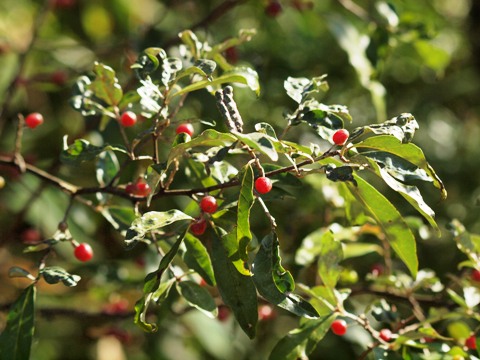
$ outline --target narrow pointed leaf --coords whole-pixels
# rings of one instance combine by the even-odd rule
[[[178,292],[182,295],[189,304],[194,307],[201,311],[206,315],[211,318],[216,317],[218,312],[217,307],[213,298],[207,290],[203,287],[196,283],[192,281],[182,281],[177,283],[177,288]]]
[[[311,318],[317,318],[318,314],[312,306],[305,300],[299,296],[289,292],[294,289],[293,279],[290,274],[284,270],[280,263],[280,258],[278,254],[278,241],[275,234],[272,233],[263,239],[259,250],[256,255],[253,265],[253,280],[260,295],[269,302],[282,308],[296,315]],[[291,277],[287,280],[288,286],[275,282],[275,278],[279,275],[277,272],[280,268],[281,273],[289,275]]]
[[[208,234],[212,237],[212,244],[211,255],[215,276],[220,294],[226,305],[230,307],[243,331],[251,338],[255,337],[258,318],[258,306],[256,289],[251,277],[240,274],[230,260],[220,238],[220,236],[211,229]]]
[[[322,281],[327,287],[332,289],[335,287],[341,272],[341,268],[339,265],[339,263],[343,258],[342,246],[340,242],[335,240],[332,233],[328,230],[322,238],[322,242],[318,262],[318,273]]]
[[[29,285],[21,294],[19,298],[15,301],[7,315],[7,323],[5,328],[0,336],[0,354],[2,360],[26,360],[30,359],[30,355],[33,335],[34,331],[34,313],[36,289],[34,285]]]
[[[253,171],[250,165],[247,165],[244,172],[240,191],[237,209],[237,230],[236,230],[239,252],[240,258],[247,261],[247,248],[253,238],[250,229],[250,211],[255,199],[253,193],[253,180],[254,178]]]
[[[68,273],[67,271],[60,267],[56,266],[49,267],[45,267],[40,271],[40,275],[44,278],[47,283],[51,284],[55,284],[61,282],[66,286],[70,287],[74,287],[81,280],[80,276]]]
[[[273,138],[268,135],[261,133],[254,133],[246,134],[236,132],[232,133],[243,143],[247,145],[252,149],[256,150],[268,156],[272,161],[278,161],[278,156],[277,152],[275,148],[274,142],[277,143],[281,148],[281,143],[277,140]]]
[[[354,174],[354,178],[356,179],[358,186],[353,186],[349,184],[348,188],[352,194],[363,207],[376,221],[381,228],[384,234],[386,239],[390,244],[396,253],[405,264],[415,279],[418,268],[418,261],[416,251],[416,244],[414,236],[403,218],[396,208],[379,192],[372,186],[358,175]]]
[[[216,284],[211,260],[207,250],[200,240],[189,234],[187,234],[184,241],[186,251],[183,256],[185,262],[188,266],[196,271],[209,285],[213,286]]]

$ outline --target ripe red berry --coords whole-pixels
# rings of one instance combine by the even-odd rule
[[[23,230],[21,234],[20,235],[21,241],[26,244],[38,244],[41,240],[42,237],[40,231],[34,228],[28,228],[24,230]]]
[[[200,207],[203,212],[208,213],[213,213],[217,210],[218,206],[215,197],[209,195],[202,198],[202,200],[200,202]]]
[[[194,130],[193,125],[189,123],[182,123],[184,124],[180,124],[176,129],[176,134],[185,133],[191,136],[193,136]]]
[[[136,184],[135,184],[136,186],[135,195],[143,197],[147,196],[150,194],[151,190],[150,186],[145,182],[142,180],[138,180]]]
[[[221,305],[218,308],[218,320],[222,321],[222,322],[227,320],[229,318],[230,314],[230,310],[227,306]]]
[[[471,279],[475,281],[480,282],[480,271],[476,269],[473,269],[471,273]]]
[[[59,70],[60,71],[56,71],[51,74],[51,81],[55,84],[59,86],[63,86],[65,84],[68,79],[68,75],[63,71]]]
[[[44,122],[44,118],[43,118],[42,114],[38,113],[39,112],[35,112],[30,114],[25,118],[25,125],[30,128],[33,129],[40,125]]]
[[[385,341],[388,342],[392,339],[392,334],[391,330],[384,328],[386,329],[381,329],[379,333],[380,338]]]
[[[337,145],[344,145],[347,140],[349,137],[349,132],[345,129],[339,129],[334,133],[332,138],[333,142]]]
[[[205,219],[201,218],[197,220],[190,226],[190,230],[194,235],[198,236],[202,235],[206,231],[207,225],[207,223]]]
[[[234,46],[230,47],[225,50],[225,56],[227,60],[230,64],[236,64],[238,61],[238,57],[239,59],[237,48]]]
[[[256,179],[255,184],[255,190],[260,194],[265,194],[271,191],[272,187],[272,182],[269,178],[265,177],[260,177]]]
[[[87,243],[82,243],[75,247],[74,252],[74,256],[79,260],[83,262],[85,262],[91,260],[93,256],[93,250],[89,244]]]
[[[337,319],[333,321],[330,328],[334,334],[341,336],[345,334],[347,330],[347,324],[345,320],[341,319]]]
[[[121,116],[120,121],[122,126],[125,127],[130,127],[135,125],[137,121],[137,116],[134,112],[130,111],[125,111]]]
[[[260,305],[258,309],[258,314],[259,320],[264,320],[262,321],[274,319],[275,318],[277,314],[275,310],[272,306],[267,304],[262,304],[264,305]]]
[[[52,6],[55,8],[64,9],[66,9],[70,8],[74,6],[76,2],[76,0],[52,0]]]
[[[377,277],[383,274],[385,269],[384,270],[384,266],[382,264],[376,263],[377,264],[373,264],[371,268],[371,272],[374,277]]]
[[[129,194],[130,194],[134,195],[136,191],[136,184],[132,183],[128,183],[125,188],[125,191]]]
[[[282,11],[282,6],[279,1],[275,0],[271,0],[265,8],[265,14],[271,17],[277,17]]]
[[[465,345],[466,345],[468,349],[473,350],[477,349],[476,339],[475,335],[471,335],[470,337],[466,339]]]

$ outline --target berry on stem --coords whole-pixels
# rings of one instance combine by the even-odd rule
[[[150,186],[145,182],[143,180],[139,180],[136,184],[136,190],[135,195],[143,197],[147,196],[150,194],[151,190]]]
[[[33,129],[42,124],[44,121],[43,115],[37,112],[35,112],[26,116],[25,121],[25,125],[30,128]]]
[[[260,194],[265,194],[271,191],[272,187],[272,182],[269,178],[265,177],[260,177],[255,180],[255,190]]]
[[[266,7],[265,8],[265,14],[273,18],[278,16],[281,14],[282,10],[282,6],[278,0],[270,0]]]
[[[334,334],[341,336],[345,334],[347,330],[347,324],[345,320],[341,319],[337,319],[333,321],[330,328]]]
[[[189,123],[182,123],[184,124],[180,124],[176,129],[176,134],[185,133],[191,136],[193,136],[194,130],[193,125]]]
[[[91,260],[93,256],[93,250],[89,244],[87,243],[80,243],[79,245],[75,247],[74,252],[74,256],[79,260],[83,262],[85,262]]]
[[[339,129],[334,133],[332,138],[333,142],[337,145],[344,145],[347,140],[348,140],[349,136],[349,132],[345,129]]]
[[[137,116],[134,112],[130,111],[126,111],[121,115],[120,122],[123,127],[130,127],[135,125],[137,121]]]
[[[473,269],[471,273],[471,279],[477,282],[480,282],[480,271],[476,269]]]
[[[467,338],[465,343],[466,347],[470,350],[474,350],[477,349],[476,338],[474,334],[473,334],[468,338]]]
[[[392,337],[392,333],[391,330],[384,328],[385,329],[381,329],[379,333],[379,337],[383,340],[387,342],[391,341]]]
[[[197,236],[203,235],[206,230],[207,226],[207,223],[205,219],[201,218],[192,223],[190,227],[190,229],[191,233]]]
[[[262,304],[264,305],[260,305],[258,309],[258,314],[259,320],[264,321],[274,319],[277,315],[276,311],[275,310],[272,306],[267,304]]]
[[[215,197],[209,195],[202,198],[202,200],[200,202],[200,207],[203,212],[208,213],[210,214],[215,212],[217,210],[218,206]]]

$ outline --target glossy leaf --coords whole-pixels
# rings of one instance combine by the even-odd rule
[[[6,327],[0,335],[0,354],[2,360],[26,360],[30,359],[32,340],[34,332],[34,328],[36,289],[35,285],[31,285],[23,290],[20,296],[12,305],[7,315],[6,323]]]
[[[336,317],[331,315],[319,319],[307,320],[297,329],[291,331],[276,344],[269,357],[269,360],[296,360],[302,358],[312,353],[317,345],[323,338],[330,328],[331,324]]]
[[[391,135],[398,139],[401,143],[409,143],[411,142],[416,131],[419,127],[418,123],[412,114],[404,113],[380,124],[371,124],[355,129],[350,136],[350,140],[354,140],[356,138],[365,134],[372,133],[379,135]]]
[[[418,263],[416,251],[416,244],[414,236],[403,218],[396,208],[379,192],[365,180],[354,174],[354,177],[357,182],[358,186],[347,186],[352,194],[363,207],[375,220],[382,229],[386,239],[390,244],[392,248],[408,268],[414,278],[415,278],[418,268]]]
[[[247,253],[247,249],[252,239],[252,234],[250,228],[250,211],[254,203],[255,199],[253,192],[253,186],[254,178],[253,171],[250,165],[247,165],[243,174],[237,208],[237,223],[236,234],[240,258],[246,261],[248,256]]]
[[[325,92],[329,89],[327,81],[325,81],[326,75],[323,75],[319,77],[314,77],[313,79],[288,77],[284,82],[284,87],[288,95],[299,104],[307,99],[311,95],[315,93],[321,92]]]
[[[102,153],[108,150],[112,150],[121,152],[126,153],[124,149],[120,147],[114,147],[107,144],[101,147],[90,144],[87,140],[81,139],[76,139],[73,143],[68,146],[64,145],[64,150],[60,154],[60,160],[64,163],[68,165],[75,166],[81,163],[86,161],[90,161],[95,159]]]
[[[318,273],[323,283],[328,287],[333,289],[335,287],[341,272],[341,266],[340,268],[339,263],[343,258],[342,246],[340,242],[335,240],[332,233],[328,230],[322,238],[322,242],[318,262]]]
[[[110,183],[115,177],[118,173],[120,166],[117,158],[114,152],[108,150],[99,154],[98,159],[96,166],[96,174],[97,180],[100,186],[104,186]]]
[[[165,51],[161,48],[152,47],[144,50],[139,56],[135,63],[131,67],[135,72],[138,78],[142,80],[147,79],[149,75],[153,72],[159,67],[160,63],[159,59],[163,59],[167,56]]]
[[[471,234],[467,231],[462,223],[455,219],[450,222],[447,226],[448,230],[453,234],[455,241],[459,250],[463,252],[474,264],[477,269],[480,269],[480,236],[476,234]]]
[[[278,155],[275,149],[274,142],[278,142],[277,140],[265,134],[259,133],[255,133],[245,134],[236,132],[232,132],[238,140],[247,145],[252,149],[256,150],[266,155],[273,161],[278,161]]]
[[[211,286],[215,286],[216,282],[215,279],[211,260],[207,250],[200,240],[199,240],[192,235],[187,233],[184,242],[187,251],[183,254],[183,258],[185,262],[190,268],[194,269],[197,273],[201,275],[204,280]]]
[[[253,280],[260,295],[269,302],[282,308],[296,315],[311,318],[315,318],[319,315],[312,306],[305,300],[299,296],[291,293],[294,288],[294,282],[289,272],[284,269],[281,264],[279,255],[278,240],[276,234],[273,233],[268,235],[263,239],[260,247],[255,257],[253,265]],[[280,275],[283,281],[279,281]]]
[[[260,87],[258,79],[258,74],[251,68],[244,67],[242,68],[235,68],[232,70],[225,73],[219,77],[212,80],[202,80],[194,83],[185,87],[172,95],[177,96],[190,92],[206,88],[210,86],[216,86],[227,83],[237,83],[246,85],[253,91],[258,95],[260,91]]]
[[[54,284],[62,282],[65,286],[72,287],[76,286],[81,279],[81,277],[77,275],[71,274],[62,268],[57,266],[52,266],[50,267],[46,267],[41,270],[40,275],[44,278],[46,282],[50,284]]]
[[[446,198],[447,194],[446,190],[442,182],[431,166],[428,163],[421,149],[417,146],[411,143],[402,143],[400,140],[393,136],[385,135],[381,135],[377,136],[371,137],[353,146],[359,149],[372,149],[377,151],[381,151],[393,154],[402,158],[408,161],[417,167],[425,171],[428,176],[432,179],[434,184],[441,192],[442,198]]]
[[[192,281],[182,281],[177,283],[177,290],[191,306],[195,307],[209,317],[214,318],[216,317],[218,312],[217,307],[213,298],[207,290],[203,287],[196,283]]]
[[[219,291],[225,304],[230,307],[243,331],[251,338],[254,338],[256,333],[256,326],[258,318],[258,308],[256,288],[251,277],[240,274],[230,260],[221,240],[216,232],[210,229],[209,233],[212,238],[212,243],[211,256],[216,280]]]
[[[100,63],[95,62],[93,70],[96,76],[92,83],[89,85],[89,89],[93,92],[94,96],[104,101],[107,105],[112,106],[118,105],[122,98],[123,94],[122,88],[119,83],[114,70],[110,67]]]
[[[192,217],[176,209],[174,209],[164,212],[151,211],[144,214],[140,217],[134,220],[130,227],[125,240],[127,244],[136,241],[142,241],[149,232],[157,230],[179,221],[193,220]]]

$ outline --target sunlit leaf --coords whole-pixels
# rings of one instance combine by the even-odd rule
[[[247,248],[252,239],[252,236],[250,228],[250,211],[254,203],[255,199],[253,192],[253,184],[254,178],[253,171],[250,165],[246,165],[241,184],[237,209],[237,226],[236,233],[240,257],[244,260],[247,260]]]
[[[116,77],[115,72],[112,68],[101,63],[95,62],[93,70],[96,76],[95,78],[89,86],[89,90],[91,90],[94,96],[102,100],[107,104],[111,106],[115,106],[118,105],[122,98],[123,92],[121,87]]]
[[[75,166],[85,161],[90,161],[95,159],[102,153],[108,150],[118,151],[125,153],[126,151],[121,147],[116,146],[112,146],[107,144],[101,147],[90,144],[87,140],[81,139],[76,139],[73,143],[68,146],[65,146],[63,151],[60,154],[60,160],[64,163],[73,166]]]
[[[340,268],[339,263],[343,258],[342,246],[340,242],[335,240],[332,233],[328,230],[322,238],[322,242],[319,255],[318,264],[318,273],[322,281],[327,287],[331,288],[335,287],[341,272],[341,266]]]
[[[81,279],[81,277],[77,275],[71,274],[62,268],[57,266],[53,266],[49,267],[45,267],[40,271],[40,275],[44,278],[47,283],[51,284],[55,284],[61,282],[66,286],[71,287],[76,286]]]
[[[275,149],[274,142],[279,142],[275,139],[265,134],[259,133],[242,134],[244,133],[232,132],[238,140],[247,145],[251,148],[260,152],[270,157],[272,161],[278,161],[278,155]]]

